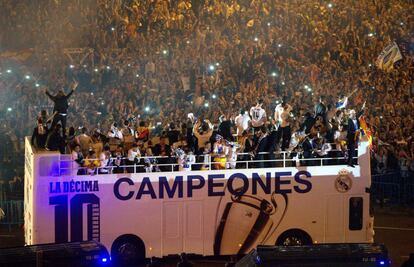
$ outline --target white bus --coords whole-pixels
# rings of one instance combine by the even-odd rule
[[[107,247],[113,258],[137,260],[150,257],[160,257],[184,252],[206,256],[245,254],[258,245],[294,245],[318,243],[360,243],[373,242],[373,220],[369,209],[371,180],[368,142],[360,142],[358,149],[358,164],[353,168],[346,165],[327,165],[327,159],[312,159],[315,166],[290,167],[284,156],[276,160],[281,167],[232,169],[201,171],[174,171],[170,172],[74,175],[68,169],[67,155],[61,155],[57,152],[35,150],[26,138],[25,169],[25,241],[27,245],[44,243],[97,240]]]

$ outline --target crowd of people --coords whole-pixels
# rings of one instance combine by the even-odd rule
[[[0,98],[2,129],[2,161],[5,166],[16,157],[22,166],[22,137],[32,134],[34,123],[42,116],[41,123],[56,120],[52,132],[60,125],[68,129],[66,135],[55,134],[54,138],[60,145],[50,148],[64,151],[65,143],[77,143],[70,139],[87,134],[93,141],[114,128],[121,130],[126,123],[136,132],[137,148],[142,135],[165,137],[166,144],[174,144],[168,134],[175,131],[179,141],[190,143],[183,153],[204,154],[188,138],[196,121],[189,119],[188,114],[193,113],[202,131],[222,125],[231,129],[229,133],[242,135],[244,129],[231,126],[243,117],[252,116],[250,108],[258,98],[263,99],[262,107],[267,112],[265,125],[276,125],[280,135],[279,149],[288,150],[288,135],[299,130],[305,121],[318,115],[314,108],[322,95],[327,114],[332,114],[339,99],[349,95],[347,107],[359,111],[366,100],[365,117],[373,133],[373,171],[381,173],[391,170],[400,170],[405,173],[413,170],[414,144],[412,139],[414,100],[412,79],[414,72],[413,56],[414,51],[412,1],[385,1],[277,1],[233,0],[218,1],[162,0],[155,1],[141,0],[127,1],[77,0],[71,1],[33,1],[29,4],[21,1],[5,2],[0,19],[3,26],[0,36],[1,47],[4,51],[18,48],[26,57],[24,63],[10,57],[1,61]],[[375,67],[376,56],[393,40],[397,41],[405,57],[389,73]],[[53,99],[44,96],[45,89],[51,90],[51,96],[63,89],[68,93],[73,84],[78,84],[76,90],[68,100],[67,115],[55,114]],[[281,102],[289,103],[289,128],[277,122],[274,111]],[[79,143],[83,157],[99,158],[99,154],[89,155],[90,151]],[[252,138],[251,150],[255,150],[261,137],[253,138],[247,134],[246,138]],[[222,139],[234,145],[235,140],[221,131]],[[109,151],[120,144],[108,139]],[[329,118],[323,118],[322,125],[330,128]],[[251,124],[255,132],[261,132],[261,128]],[[271,126],[262,133],[271,135]],[[65,48],[81,48],[76,53]],[[214,144],[205,150],[214,150]]]

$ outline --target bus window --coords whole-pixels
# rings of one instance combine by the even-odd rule
[[[362,197],[351,197],[349,203],[349,230],[360,230],[362,229],[363,209],[363,201]]]

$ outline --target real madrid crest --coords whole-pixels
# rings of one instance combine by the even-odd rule
[[[337,177],[335,180],[335,188],[338,192],[343,193],[347,192],[352,188],[352,184],[351,173],[348,171],[344,169],[340,171],[339,172]]]

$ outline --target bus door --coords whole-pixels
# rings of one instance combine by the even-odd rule
[[[191,201],[187,200],[185,201],[168,201],[163,203],[163,230],[162,234],[163,238],[163,255],[174,254],[178,254],[182,252],[201,254],[203,253],[203,239],[204,231],[203,205],[203,201],[196,201],[198,200]]]
[[[334,243],[343,242],[347,243],[352,242],[361,242],[361,236],[366,236],[360,232],[365,230],[363,220],[364,216],[363,211],[364,204],[363,197],[359,195],[342,195],[335,194],[335,195],[326,195],[326,212],[325,219],[326,223],[325,230],[325,243]]]

